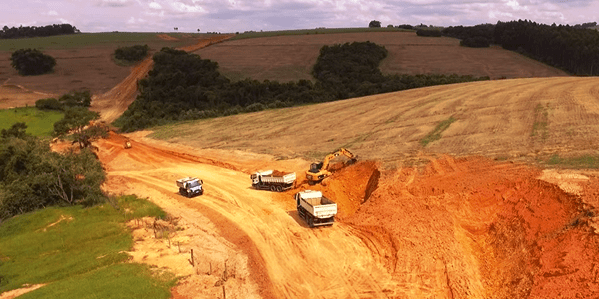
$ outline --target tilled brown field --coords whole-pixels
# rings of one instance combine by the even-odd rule
[[[438,38],[428,37],[419,37],[413,32],[369,32],[367,33],[349,33],[267,37],[229,41],[215,46],[196,51],[201,57],[217,61],[221,71],[228,76],[235,79],[248,78],[259,80],[275,80],[281,82],[296,81],[300,79],[312,80],[310,73],[322,46],[358,41],[370,41],[386,47],[389,52],[388,57],[382,61],[380,68],[385,74],[448,74],[488,76],[492,79],[509,78],[568,76],[565,72],[496,46],[478,49],[459,46],[459,39],[443,37]]]

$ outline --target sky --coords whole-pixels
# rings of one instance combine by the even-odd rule
[[[371,20],[381,21],[382,26],[406,24],[415,25],[422,24],[440,26],[469,26],[478,24],[525,19],[545,24],[581,24],[587,22],[599,22],[599,0],[463,0],[410,0],[392,1],[370,0],[175,0],[5,0],[0,11],[0,27],[37,26],[66,23],[73,25],[83,32],[107,32],[111,31],[134,32],[198,32],[217,32],[226,33],[250,31],[265,31],[297,29],[367,27]]]

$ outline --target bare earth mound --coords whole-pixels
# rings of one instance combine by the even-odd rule
[[[448,74],[488,76],[492,79],[536,77],[567,76],[565,72],[496,46],[488,48],[476,48],[460,47],[458,39],[448,38],[418,37],[415,32],[368,32],[366,33],[351,33],[281,36],[235,40],[197,51],[202,58],[218,61],[221,72],[233,79],[249,78],[259,80],[275,80],[281,82],[296,81],[301,79],[312,80],[311,69],[316,62],[321,46],[328,45],[368,41],[384,46],[389,52],[388,57],[382,61],[380,68],[384,74]]]

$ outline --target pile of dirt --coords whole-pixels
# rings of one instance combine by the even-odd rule
[[[370,199],[362,204],[358,211],[344,220],[360,231],[361,237],[381,259],[396,281],[406,287],[404,296],[412,297],[436,295],[440,297],[457,298],[473,297],[478,298],[590,298],[599,292],[599,238],[588,224],[594,216],[592,208],[583,204],[581,198],[565,192],[557,186],[538,179],[541,171],[531,167],[509,163],[501,163],[481,158],[469,158],[457,159],[445,157],[433,160],[425,168],[402,168],[390,173],[384,173]]]
[[[380,174],[377,163],[372,161],[361,161],[354,164],[336,171],[330,176],[324,180],[321,184],[311,186],[306,183],[301,185],[299,189],[304,190],[308,189],[322,191],[323,195],[331,199],[337,203],[338,207],[338,213],[335,219],[342,220],[354,214],[359,209],[360,205],[366,201],[368,197],[377,186]]]

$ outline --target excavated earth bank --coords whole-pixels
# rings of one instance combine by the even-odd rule
[[[376,190],[355,212],[348,213],[342,221],[355,227],[363,240],[380,259],[400,287],[394,294],[400,298],[595,298],[599,292],[599,239],[593,230],[598,181],[594,176],[580,181],[582,191],[567,193],[555,184],[540,180],[541,171],[533,167],[475,157],[457,159],[450,157],[434,159],[425,167],[417,168],[407,167],[383,173]],[[335,173],[334,184],[342,184],[343,194],[364,193],[366,183],[355,179],[368,172],[377,172],[374,164],[361,163]],[[364,201],[360,196],[349,196],[342,200],[332,187],[324,193],[336,194],[342,210],[347,208],[347,201]]]

